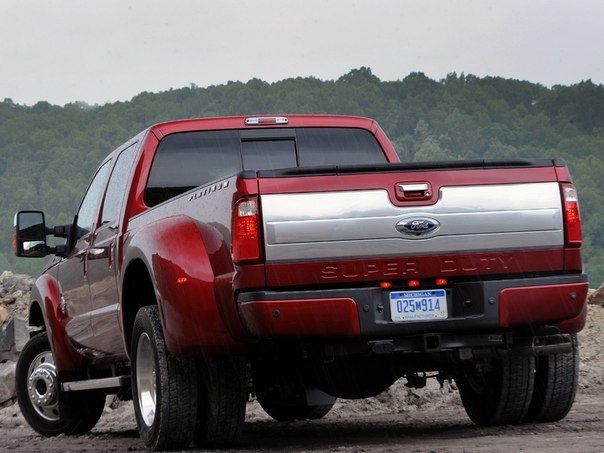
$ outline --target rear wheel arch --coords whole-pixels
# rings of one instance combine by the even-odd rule
[[[157,305],[157,300],[155,292],[155,288],[149,271],[144,262],[140,259],[136,259],[129,263],[125,272],[122,287],[122,318],[124,337],[124,342],[129,353],[131,344],[133,327],[137,312],[141,307],[151,305]]]

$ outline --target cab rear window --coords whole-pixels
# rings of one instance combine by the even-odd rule
[[[280,128],[278,129],[255,129],[211,131],[198,131],[172,134],[162,140],[156,152],[149,176],[145,193],[145,203],[149,206],[153,206],[190,190],[196,187],[235,175],[243,170],[272,170],[299,167],[387,163],[386,156],[372,133],[364,129],[348,128]]]

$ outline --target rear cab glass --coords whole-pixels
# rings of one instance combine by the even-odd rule
[[[145,205],[154,206],[176,196],[199,186],[235,175],[244,170],[276,170],[285,168],[387,163],[386,155],[373,134],[369,130],[354,128],[307,128],[255,129],[185,132],[168,135],[160,143],[156,151],[145,191]]]

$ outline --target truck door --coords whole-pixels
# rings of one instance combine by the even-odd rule
[[[87,254],[88,280],[92,302],[91,313],[91,325],[95,340],[95,349],[110,354],[116,354],[125,353],[123,343],[120,319],[120,292],[118,288],[117,271],[118,242],[121,223],[120,222],[124,201],[130,179],[130,172],[136,147],[134,143],[119,154],[110,176],[102,206],[99,225],[94,232]]]
[[[58,276],[60,283],[65,309],[69,320],[66,326],[67,335],[78,344],[85,346],[92,346],[93,333],[91,327],[90,321],[91,299],[87,275],[88,271],[87,264],[87,255],[90,247],[92,226],[97,218],[99,204],[110,163],[106,161],[98,170],[89,186],[78,211],[75,228],[76,232],[75,245],[70,255],[59,264]]]

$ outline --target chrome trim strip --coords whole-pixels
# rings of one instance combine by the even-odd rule
[[[447,187],[441,188],[439,200],[434,206],[412,207],[397,207],[392,204],[385,190],[364,190],[358,191],[263,195],[262,200],[266,257],[268,262],[306,259],[424,255],[440,253],[457,253],[493,250],[546,248],[563,246],[563,221],[558,183],[531,183],[505,185]],[[420,236],[402,235],[396,228],[397,223],[418,217],[431,217],[441,224],[439,229]]]

